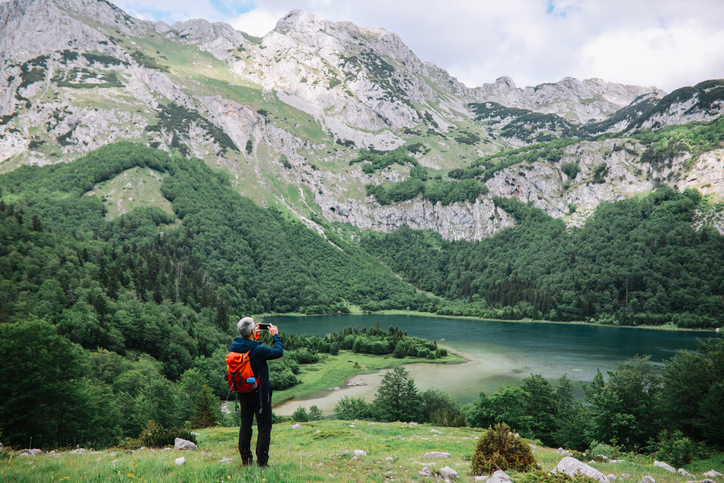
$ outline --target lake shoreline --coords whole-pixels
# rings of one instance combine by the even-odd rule
[[[540,320],[536,320],[528,318],[518,320],[508,319],[504,319],[482,318],[474,316],[438,315],[426,312],[420,312],[400,310],[388,310],[368,313],[366,312],[351,312],[348,314],[311,314],[295,313],[291,312],[287,313],[271,313],[257,314],[250,316],[256,320],[257,318],[290,316],[301,317],[315,317],[327,315],[354,316],[365,315],[369,316],[380,315],[394,315],[452,319],[481,321],[521,323],[538,323],[568,325],[577,325],[601,327],[608,327],[620,329],[642,329],[672,331],[695,332],[705,332],[718,333],[716,328],[683,328],[668,324],[662,325],[639,325],[635,326],[627,325],[616,325],[595,323],[591,323],[583,321],[574,321],[566,322],[562,321]]]

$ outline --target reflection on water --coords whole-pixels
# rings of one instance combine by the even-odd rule
[[[331,315],[327,316],[276,316],[263,319],[279,326],[281,331],[298,334],[323,336],[348,326],[373,327],[378,321],[384,329],[395,325],[410,335],[438,341],[439,345],[465,355],[470,361],[464,364],[450,365],[415,364],[407,366],[420,391],[432,388],[443,390],[462,403],[473,401],[481,390],[491,394],[502,385],[513,385],[532,374],[540,374],[549,379],[556,379],[565,374],[574,381],[590,382],[599,368],[606,376],[606,371],[615,370],[621,362],[637,355],[650,355],[653,362],[660,364],[674,356],[678,349],[696,350],[698,339],[716,336],[713,332],[688,332],[573,324],[527,322],[507,322],[398,315]],[[309,400],[307,406],[315,403]]]

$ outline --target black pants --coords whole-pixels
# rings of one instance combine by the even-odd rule
[[[242,464],[247,465],[251,464],[253,460],[251,450],[252,426],[254,417],[256,414],[257,425],[258,431],[256,449],[257,463],[260,467],[268,464],[270,440],[272,425],[271,394],[268,401],[260,401],[259,390],[246,394],[239,394],[241,425],[240,425],[238,449],[242,460]]]

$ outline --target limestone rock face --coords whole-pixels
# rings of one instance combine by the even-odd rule
[[[399,36],[382,28],[363,28],[348,22],[332,22],[298,9],[289,13],[262,39],[252,38],[226,24],[197,19],[171,25],[135,19],[105,0],[12,0],[0,4],[0,173],[25,164],[47,164],[72,161],[87,152],[122,138],[205,160],[212,168],[228,171],[234,187],[260,204],[282,203],[304,223],[324,234],[316,216],[362,228],[389,232],[404,227],[435,230],[448,240],[478,240],[515,224],[511,216],[494,206],[492,196],[516,197],[573,226],[581,226],[600,202],[618,200],[651,190],[657,180],[683,190],[693,186],[705,194],[724,192],[724,149],[697,155],[696,159],[686,152],[655,168],[640,162],[646,146],[631,138],[580,142],[566,147],[560,160],[519,163],[502,169],[486,182],[490,192],[471,203],[434,204],[420,198],[385,206],[365,195],[365,185],[394,183],[408,178],[410,166],[394,166],[370,175],[348,162],[364,147],[385,151],[420,141],[421,149],[413,154],[419,164],[444,177],[450,169],[466,167],[476,158],[534,141],[498,136],[510,119],[503,114],[493,124],[477,121],[471,103],[488,102],[563,117],[577,126],[601,120],[600,132],[618,132],[635,127],[658,127],[720,117],[724,103],[710,95],[718,81],[711,81],[666,95],[660,89],[569,78],[550,84],[521,88],[508,76],[477,88],[469,88],[442,69],[417,57]],[[713,226],[724,234],[724,212],[698,213],[695,226]],[[170,52],[147,47],[160,44],[173,51],[181,46],[190,57],[175,64]],[[576,163],[580,170],[572,180],[561,170],[564,163]],[[602,176],[593,176],[602,163],[606,164]]]

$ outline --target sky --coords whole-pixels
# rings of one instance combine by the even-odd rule
[[[361,27],[382,27],[399,35],[404,43],[422,60],[433,62],[470,87],[491,83],[501,76],[510,76],[518,87],[533,86],[570,77],[579,79],[600,78],[608,82],[658,87],[668,92],[709,79],[724,78],[724,1],[720,0],[115,0],[115,4],[133,16],[150,20],[163,20],[170,25],[175,22],[196,18],[225,22],[246,33],[261,37],[275,27],[276,21],[294,9],[301,9],[333,21],[349,21]]]

